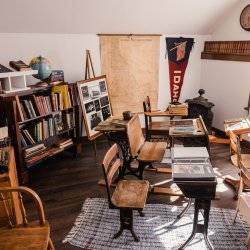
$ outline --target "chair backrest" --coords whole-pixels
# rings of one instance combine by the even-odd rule
[[[151,112],[151,105],[149,96],[148,95],[143,103],[144,112]]]
[[[240,169],[241,166],[241,152],[240,141],[239,136],[234,133],[235,132],[229,131],[230,143],[230,150],[232,155],[235,154],[237,155],[237,164]]]
[[[22,218],[23,226],[27,226],[28,222],[25,207],[24,207],[22,194],[27,194],[32,200],[35,204],[36,208],[39,218],[39,224],[42,226],[46,225],[45,224],[45,216],[42,202],[38,195],[32,190],[26,187],[18,186],[20,187],[0,187],[0,200],[3,204],[4,210],[8,219],[8,222],[9,226],[14,227],[16,226],[16,223],[13,208],[13,195],[17,195],[18,197],[18,201],[20,204],[21,214]]]
[[[102,164],[103,173],[104,175],[105,181],[108,197],[109,202],[110,206],[112,206],[111,197],[111,191],[110,187],[112,183],[113,178],[118,171],[122,165],[122,161],[119,157],[119,152],[117,144],[114,144],[107,152],[104,157]]]
[[[140,150],[145,141],[145,139],[142,130],[138,114],[135,114],[128,123],[127,126],[127,134],[129,143],[130,151],[132,157],[137,157]]]
[[[143,107],[144,111],[145,112],[151,112],[151,105],[149,96],[148,95],[143,103]],[[145,125],[146,135],[148,134],[149,124],[151,121],[152,123],[152,118],[149,116],[145,115],[145,113],[144,114]]]

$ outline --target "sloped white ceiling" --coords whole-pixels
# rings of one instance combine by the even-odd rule
[[[0,18],[0,32],[5,33],[11,32],[16,33],[20,32],[27,33],[151,33],[180,34],[210,34],[224,15],[233,9],[241,0],[0,0],[1,11]]]

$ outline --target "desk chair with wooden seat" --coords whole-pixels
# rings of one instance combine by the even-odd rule
[[[250,225],[250,194],[249,190],[250,184],[250,174],[249,170],[243,167],[241,170],[240,177],[240,181],[239,196],[236,212],[235,218],[234,219],[234,223],[236,220],[238,212],[239,213],[242,215],[244,220]],[[250,231],[246,240],[246,244],[250,247]],[[244,188],[248,187],[248,190]],[[244,191],[249,191],[247,192]]]
[[[163,115],[167,112],[162,112],[158,110],[152,111],[151,109],[151,105],[149,96],[148,95],[143,103],[144,113],[145,124],[145,128],[146,140],[150,140],[152,137],[152,135],[163,135],[165,136],[169,134],[170,121],[153,121],[153,118],[158,117],[167,117],[167,115]]]
[[[116,208],[120,210],[120,229],[114,236],[114,238],[118,238],[122,233],[124,229],[130,230],[133,237],[135,241],[139,241],[139,240],[134,231],[133,226],[133,210],[138,210],[141,216],[144,216],[141,212],[145,205],[148,193],[149,187],[149,182],[144,180],[119,180],[112,195],[111,193],[111,185],[114,177],[120,169],[122,162],[119,158],[119,153],[117,144],[114,144],[108,151],[105,156],[103,160],[102,167],[104,175],[108,197],[109,205],[110,208]]]
[[[44,209],[40,198],[34,191],[26,187],[0,187],[0,199],[2,202],[5,211],[8,218],[8,226],[6,225],[0,228],[0,249],[3,250],[24,250],[28,249],[37,250],[46,250],[48,249],[53,250],[55,249],[51,240],[50,235],[50,227],[48,223],[45,219]],[[22,199],[22,194],[26,193],[30,197],[34,203],[38,214],[39,220],[38,222],[32,222],[28,223],[26,213]],[[17,193],[19,200],[21,209],[22,219],[23,223],[20,225],[16,225],[13,215],[12,207],[11,203],[12,201],[10,197],[13,193]]]
[[[242,168],[250,169],[250,154],[242,154],[241,151],[240,141],[240,137],[233,132],[231,131],[229,131],[230,143],[231,161],[234,166],[236,166],[240,174]],[[226,182],[230,184],[234,187],[236,193],[235,198],[239,197],[238,196],[238,193],[241,193],[240,186],[240,180],[238,179],[234,179],[230,177],[231,178],[225,178],[225,182]]]
[[[138,114],[137,114],[132,117],[130,121],[127,125],[127,134],[129,142],[130,149],[130,153],[132,157],[137,159],[139,163],[138,169],[139,171],[139,178],[143,180],[143,172],[146,166],[150,166],[155,162],[161,162],[163,158],[167,146],[167,142],[150,142],[146,141],[144,136],[142,130]]]

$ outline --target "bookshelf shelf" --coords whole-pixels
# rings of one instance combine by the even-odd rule
[[[206,41],[204,46],[204,50],[201,54],[201,59],[218,60],[239,61],[250,62],[250,41]]]
[[[67,149],[72,148],[75,156],[82,149],[79,147],[80,127],[79,117],[80,111],[76,84],[70,84],[64,83],[55,86],[51,86],[35,88],[33,87],[27,91],[4,94],[0,94],[0,113],[3,114],[3,119],[7,119],[10,134],[14,146],[17,164],[17,170],[20,183],[24,183],[28,181],[29,169],[34,167],[39,163]]]

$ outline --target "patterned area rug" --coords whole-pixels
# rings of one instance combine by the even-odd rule
[[[137,235],[140,239],[140,242],[134,242],[129,230],[125,230],[121,236],[117,239],[113,239],[113,235],[119,230],[119,210],[108,208],[108,204],[107,199],[97,198],[87,199],[84,204],[81,212],[76,221],[74,226],[63,241],[82,248],[87,249],[145,249],[149,250],[156,249],[176,249],[183,244],[190,235],[192,230],[193,212],[192,207],[185,216],[178,221],[174,223],[177,215],[183,208],[164,204],[147,204],[144,210],[146,216],[140,218],[136,210],[134,213],[134,228]],[[235,214],[235,210],[212,208],[210,213],[209,234],[209,238],[215,249],[247,249],[244,243],[249,228],[239,218],[235,224],[231,224]],[[196,234],[196,236],[186,249],[196,249],[198,250],[207,249],[202,234]],[[202,215],[200,215],[199,221],[202,222]]]

